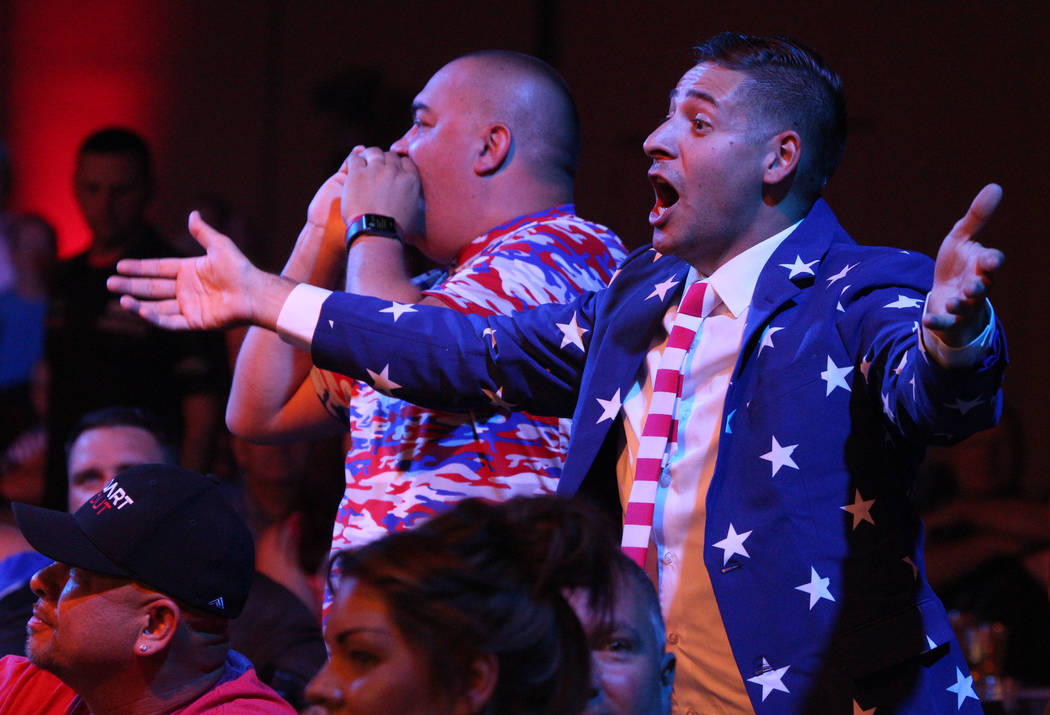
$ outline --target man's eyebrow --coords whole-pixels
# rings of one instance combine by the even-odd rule
[[[711,95],[705,92],[691,88],[690,88],[685,91],[687,97],[699,99],[709,103],[715,107],[719,106],[718,101]]]
[[[429,106],[422,102],[417,101],[412,103],[410,107],[410,113],[413,115],[420,111],[429,110]]]

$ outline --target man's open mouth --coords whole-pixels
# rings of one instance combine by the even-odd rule
[[[649,216],[649,220],[650,224],[656,226],[662,223],[666,214],[679,199],[679,194],[672,184],[662,177],[656,174],[650,173],[648,177],[654,188],[655,200],[654,205]]]

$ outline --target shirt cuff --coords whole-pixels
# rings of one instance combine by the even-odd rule
[[[314,332],[319,318],[322,306],[332,291],[306,284],[298,284],[287,297],[279,314],[276,325],[278,335],[286,342],[303,350],[310,351]]]
[[[920,342],[925,352],[939,365],[944,368],[955,368],[970,367],[977,364],[989,354],[994,332],[995,318],[994,310],[987,297],[984,302],[988,309],[988,321],[982,332],[972,341],[966,345],[958,347],[953,347],[946,344],[935,334],[922,326],[920,330]],[[924,301],[923,316],[926,312],[926,304]]]

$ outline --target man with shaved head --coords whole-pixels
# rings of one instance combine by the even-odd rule
[[[572,199],[579,140],[577,112],[564,80],[543,61],[513,52],[485,51],[458,58],[436,72],[412,103],[413,126],[387,151],[375,147],[356,147],[341,168],[321,186],[310,205],[306,223],[282,275],[327,288],[340,288],[344,266],[346,290],[392,300],[392,320],[421,302],[479,315],[507,313],[542,303],[562,302],[606,284],[625,251],[610,230],[575,217]],[[278,441],[350,429],[345,492],[336,517],[332,549],[355,547],[389,532],[407,528],[465,496],[503,500],[515,495],[555,491],[568,443],[569,421],[523,414],[493,393],[489,408],[458,414],[422,409],[376,391],[371,385],[312,368],[309,352],[295,349],[267,330],[252,327],[240,352],[227,413],[228,426],[239,436],[256,441]],[[412,279],[406,266],[404,244],[412,245],[443,269]]]

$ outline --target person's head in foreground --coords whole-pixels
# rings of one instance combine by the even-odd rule
[[[26,652],[32,665],[56,675],[94,712],[168,712],[196,701],[231,679],[238,668],[256,684],[246,661],[228,650],[227,624],[244,606],[252,579],[254,549],[250,532],[226,501],[213,480],[173,465],[147,464],[123,471],[74,514],[15,503],[16,519],[30,545],[56,562],[36,573],[30,584],[38,597],[27,627]]]
[[[580,713],[588,697],[589,657],[580,625],[557,583],[544,579],[523,556],[521,537],[505,519],[493,518],[479,524],[471,534],[412,531],[392,534],[357,550],[339,553],[332,565],[335,598],[324,629],[331,659],[306,689],[308,699],[332,713],[421,712],[459,714],[488,713]]]
[[[402,709],[444,713],[668,713],[674,657],[663,653],[663,627],[655,594],[645,575],[620,553],[600,516],[578,504],[553,498],[518,498],[500,506],[469,499],[413,531],[391,535],[353,552],[342,552],[333,566],[340,582],[325,631],[332,659],[307,689],[308,697],[331,713],[393,712]]]
[[[541,579],[555,583],[567,597],[584,630],[591,653],[591,683],[584,712],[588,715],[656,715],[670,713],[675,666],[674,654],[665,652],[665,628],[655,588],[646,573],[621,551],[609,519],[583,501],[543,496],[515,498],[496,506],[471,499],[420,527],[420,531],[447,534],[473,548],[481,548],[477,540],[485,539],[484,523],[494,519],[506,522],[520,538],[519,557],[528,562]]]

